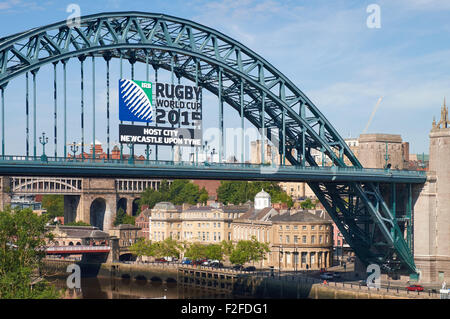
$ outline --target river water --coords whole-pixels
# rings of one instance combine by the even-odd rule
[[[87,277],[81,278],[81,289],[68,289],[66,283],[66,277],[59,277],[55,278],[47,278],[48,281],[59,289],[65,289],[64,297],[68,299],[164,299],[201,299],[205,298],[212,299],[231,299],[236,297],[230,294],[217,291],[212,289],[188,287],[175,283],[157,283],[144,280],[139,280],[115,278]]]

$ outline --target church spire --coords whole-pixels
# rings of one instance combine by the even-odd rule
[[[436,124],[435,125],[435,120],[433,120],[433,129],[441,129],[441,124],[442,126],[442,128],[449,128],[450,126],[450,122],[448,116],[448,109],[446,106],[446,101],[444,96],[444,98],[443,105],[441,109],[441,116],[440,121]]]

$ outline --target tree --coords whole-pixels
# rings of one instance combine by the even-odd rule
[[[223,240],[221,243],[223,253],[225,254],[223,255],[229,256],[231,255],[233,250],[234,246],[233,242],[230,240]]]
[[[47,210],[47,212],[50,218],[54,219],[56,217],[64,216],[64,195],[44,195],[42,198],[42,207]]]
[[[206,246],[205,253],[207,259],[215,260],[219,260],[219,261],[223,260],[223,257],[224,253],[222,247],[222,245],[218,244],[211,244]]]
[[[230,256],[230,260],[233,264],[237,264],[242,265],[248,262],[256,262],[261,260],[265,258],[265,254],[270,251],[268,245],[264,243],[258,242],[254,235],[251,240],[242,240],[237,243],[232,252]]]
[[[5,211],[0,211],[0,298],[28,299],[33,298],[59,298],[61,294],[44,280],[32,287],[32,278],[37,276],[38,270],[42,263],[42,260],[45,255],[45,239],[52,240],[52,236],[46,233],[45,226],[48,221],[48,216],[38,216],[29,209],[12,211],[9,207]]]
[[[134,255],[138,257],[138,259],[142,260],[142,256],[151,256],[153,255],[152,248],[152,242],[143,238],[141,238],[129,247],[129,251]]]
[[[150,208],[154,207],[157,202],[168,201],[174,204],[179,205],[184,203],[188,203],[192,205],[196,204],[200,202],[206,203],[208,198],[207,191],[203,188],[201,191],[198,186],[187,180],[175,180],[169,185],[167,181],[162,181],[159,190],[155,190],[150,188],[146,189],[141,195],[139,202],[140,207],[145,204]]]
[[[118,213],[117,211],[116,217],[113,224],[116,226],[123,224],[128,224],[135,225],[135,217],[127,215],[123,209],[124,208],[119,208]]]
[[[236,204],[244,203],[249,200],[253,201],[256,194],[263,189],[271,195],[272,202],[277,203],[279,202],[287,204],[289,208],[293,206],[292,198],[275,182],[266,182],[228,181],[222,181],[217,191],[219,201],[225,204],[231,203]]]
[[[309,198],[306,199],[306,200],[300,203],[301,208],[304,209],[315,209],[317,204],[317,201],[313,203],[311,199]]]
[[[179,257],[181,246],[177,241],[169,237],[162,241],[154,243],[153,246],[153,250],[155,258],[156,257]]]
[[[206,246],[200,243],[192,243],[187,249],[185,253],[185,257],[187,257],[193,260],[197,260],[206,258]]]

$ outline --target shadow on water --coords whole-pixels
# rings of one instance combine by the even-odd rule
[[[67,289],[66,282],[66,277],[57,277],[48,280],[59,289],[65,289],[64,297],[70,299],[80,298],[83,299],[152,299],[156,298],[179,299],[225,298],[233,298],[233,296],[220,293],[216,293],[205,289],[189,287],[189,288],[179,286],[176,282],[171,282],[167,283],[159,281],[153,282],[146,280],[124,279],[120,278],[86,277],[81,277],[81,289],[76,291],[73,289]]]

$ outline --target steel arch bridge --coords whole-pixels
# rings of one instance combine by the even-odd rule
[[[14,172],[24,174],[19,169],[18,159],[34,165],[39,172],[39,164],[51,176],[52,163],[36,164],[36,96],[33,97],[34,122],[33,155],[30,155],[28,125],[27,132],[26,156],[19,158],[8,157],[5,153],[4,128],[5,92],[10,81],[21,75],[31,73],[34,89],[36,85],[36,76],[41,67],[53,64],[56,72],[56,65],[61,62],[64,73],[64,158],[56,160],[57,129],[56,74],[54,100],[55,105],[54,122],[55,163],[59,165],[66,160],[66,64],[71,59],[79,59],[83,75],[83,62],[88,57],[92,57],[93,65],[97,57],[106,60],[108,76],[107,84],[108,88],[107,114],[108,120],[108,157],[109,153],[109,62],[113,58],[129,60],[133,75],[135,62],[145,64],[148,78],[149,66],[153,67],[157,79],[158,69],[170,70],[179,79],[184,77],[218,96],[220,136],[219,158],[223,159],[223,107],[225,102],[237,111],[243,128],[245,118],[270,139],[272,130],[278,131],[278,148],[282,160],[279,167],[285,167],[286,160],[298,169],[321,169],[311,154],[312,150],[319,150],[330,161],[335,172],[349,170],[350,178],[339,180],[332,178],[310,178],[301,176],[299,180],[306,180],[328,212],[347,241],[361,260],[366,263],[375,263],[387,270],[400,268],[408,272],[416,272],[412,251],[411,229],[411,183],[424,183],[426,176],[418,174],[405,182],[403,173],[392,171],[388,179],[381,180],[382,186],[376,179],[364,178],[364,170],[358,160],[342,138],[311,100],[291,81],[262,57],[237,41],[215,30],[191,21],[166,15],[140,12],[119,12],[98,14],[81,17],[79,26],[68,26],[66,21],[37,28],[0,39],[0,84],[2,108],[2,150],[1,173]],[[396,183],[406,182],[404,229],[400,228],[395,207]],[[387,204],[382,194],[382,188],[391,190],[392,205]],[[212,173],[208,178],[222,178],[220,166],[216,173]],[[28,120],[28,88],[27,84],[27,124]],[[95,142],[95,118],[92,137]],[[65,167],[58,167],[60,173],[64,174]],[[246,177],[239,172],[237,179]],[[84,129],[82,112],[82,134]],[[295,180],[295,174],[288,178]],[[85,142],[82,135],[82,148]],[[83,93],[81,103],[83,110]],[[387,173],[382,170],[379,175]]]

